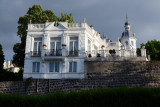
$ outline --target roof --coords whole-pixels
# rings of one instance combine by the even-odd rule
[[[127,21],[126,20],[125,25],[129,25],[131,24]]]
[[[121,38],[126,37],[135,37],[135,34],[133,33],[129,30],[125,30],[122,34]]]

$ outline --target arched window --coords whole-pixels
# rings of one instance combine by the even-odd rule
[[[131,41],[131,45],[134,46],[134,41]]]

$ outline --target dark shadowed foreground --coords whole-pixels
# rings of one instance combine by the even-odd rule
[[[120,88],[116,88],[102,89],[100,88],[96,90],[82,90],[77,92],[73,91],[69,92],[70,93],[56,92],[51,94],[41,95],[27,95],[7,94],[0,94],[0,104],[7,107],[11,106],[20,107],[27,107],[31,106],[36,107],[52,107],[50,106],[57,107],[104,107],[159,107],[160,105],[160,89],[158,88],[134,88],[118,87]]]

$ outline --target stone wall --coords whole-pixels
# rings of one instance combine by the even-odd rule
[[[108,88],[121,86],[136,87],[160,87],[160,61],[142,62],[95,62],[91,62],[87,61],[89,62],[85,62],[85,67],[86,77],[83,79],[62,79],[58,80],[57,78],[56,80],[50,79],[51,80],[45,79],[29,80],[29,79],[25,81],[21,81],[13,82],[15,81],[4,82],[0,82],[0,93],[10,93],[31,94],[44,94],[52,92],[59,91],[68,92],[72,90],[78,91],[79,90],[92,89],[96,89],[101,87],[104,88]]]

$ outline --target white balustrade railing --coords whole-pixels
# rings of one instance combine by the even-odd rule
[[[68,27],[71,28],[81,28],[82,27],[82,23],[68,23]]]
[[[98,54],[101,56],[102,53],[104,53],[105,54],[105,56],[111,56],[111,55],[121,56],[121,50],[114,50],[114,52],[113,52],[113,50],[92,50],[92,51],[88,51],[86,52],[86,57],[97,57],[98,56]],[[133,51],[127,51],[127,50],[125,50],[125,57],[134,57],[135,56]],[[115,53],[114,53],[115,52]]]
[[[41,29],[45,28],[45,25],[43,24],[31,24],[31,29]]]

